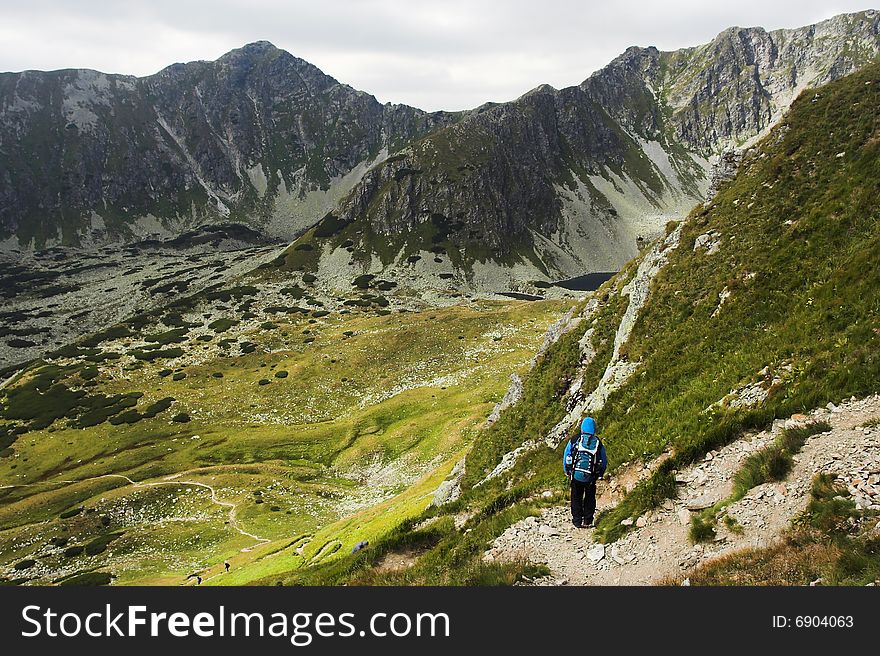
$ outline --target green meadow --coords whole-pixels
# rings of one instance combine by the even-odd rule
[[[285,313],[261,324],[209,325],[215,336],[189,336],[190,323],[166,333],[154,326],[140,328],[156,349],[138,345],[138,333],[122,329],[92,343],[101,347],[33,363],[2,391],[2,424],[8,444],[0,461],[0,574],[7,583],[51,583],[100,581],[109,574],[114,584],[192,584],[198,572],[206,584],[241,583],[295,568],[327,562],[348,553],[359,540],[374,540],[428,507],[434,490],[468,449],[488,414],[506,390],[510,373],[524,373],[547,328],[568,306],[561,302],[478,302],[446,308],[394,313],[369,312]],[[250,346],[226,355],[211,344],[223,338]],[[166,348],[169,342],[185,354],[144,359],[136,356]],[[122,353],[124,357],[104,357],[101,353]],[[219,576],[228,560],[231,572]]]

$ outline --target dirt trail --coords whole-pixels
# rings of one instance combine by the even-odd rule
[[[237,504],[219,499],[215,488],[209,484],[198,482],[177,480],[178,474],[171,476],[172,480],[149,482],[137,482],[126,476],[117,474],[106,474],[85,480],[92,480],[115,477],[125,479],[131,485],[135,487],[154,487],[166,485],[176,486],[185,485],[203,488],[209,490],[212,503],[229,509],[227,515],[230,526],[242,535],[257,541],[256,546],[270,542],[270,540],[256,535],[245,530],[238,524],[236,516]],[[251,551],[253,547],[246,547],[240,551],[244,552]],[[80,482],[82,481],[63,481],[67,483]]]
[[[242,552],[248,552],[257,546],[270,542],[270,539],[261,537],[245,530],[241,527],[236,518],[237,504],[219,499],[215,488],[209,484],[193,481],[182,481],[176,479],[183,474],[179,473],[167,477],[165,481],[138,482],[125,475],[117,474],[107,474],[76,480],[49,481],[29,484],[3,485],[0,488],[31,487],[80,483],[108,478],[120,478],[124,480],[130,485],[137,488],[165,486],[179,486],[183,485],[203,488],[209,490],[212,503],[229,509],[227,515],[230,526],[240,534],[256,541],[255,545],[241,549]]]
[[[670,576],[678,576],[706,560],[741,548],[768,546],[807,505],[812,480],[817,473],[830,473],[847,486],[859,506],[880,509],[880,426],[870,424],[880,419],[880,397],[876,396],[857,401],[849,401],[836,408],[814,411],[810,417],[788,420],[795,423],[813,420],[827,420],[833,430],[810,437],[801,452],[794,457],[794,467],[785,481],[754,487],[743,499],[727,507],[726,512],[742,529],[741,533],[730,531],[723,522],[718,522],[716,540],[710,543],[693,545],[688,538],[691,515],[730,495],[733,475],[747,456],[772,442],[786,422],[776,422],[772,430],[744,437],[719,451],[708,454],[705,460],[677,474],[678,497],[637,519],[634,528],[616,543],[604,545],[593,542],[591,529],[574,529],[566,506],[551,507],[539,517],[529,517],[508,528],[484,555],[487,560],[504,560],[523,557],[547,564],[553,574],[533,583],[540,585],[648,585]]]

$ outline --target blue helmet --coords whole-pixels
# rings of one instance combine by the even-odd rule
[[[595,435],[596,431],[596,425],[595,420],[591,417],[587,417],[583,419],[581,426],[581,432],[586,434]]]

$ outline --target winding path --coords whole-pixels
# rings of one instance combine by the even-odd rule
[[[73,484],[108,478],[122,478],[135,488],[156,487],[166,485],[186,485],[203,488],[209,491],[212,503],[229,509],[227,515],[230,526],[240,534],[258,542],[251,547],[244,547],[241,552],[249,552],[256,546],[269,543],[270,539],[258,536],[243,529],[238,522],[236,516],[237,504],[219,499],[215,488],[209,484],[193,481],[186,481],[172,480],[149,482],[138,482],[125,475],[117,474],[105,474],[84,479],[76,480],[47,481],[39,483],[10,485],[4,485],[0,488],[33,487],[44,485]]]

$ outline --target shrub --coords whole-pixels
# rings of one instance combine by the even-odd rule
[[[162,349],[142,350],[134,349],[129,353],[139,360],[152,361],[161,358],[174,358],[182,356],[184,354],[184,350],[179,347],[175,347],[168,349]]]
[[[59,581],[59,585],[86,586],[98,586],[109,585],[113,579],[113,575],[107,572],[84,572]]]
[[[217,333],[222,333],[227,331],[234,326],[238,325],[239,321],[228,318],[220,318],[208,324],[208,328],[212,329]]]
[[[188,328],[184,327],[182,328],[177,328],[161,333],[147,335],[144,337],[144,341],[157,343],[161,345],[167,345],[173,343],[180,343],[186,341],[186,335],[188,331]]]
[[[111,542],[118,538],[123,534],[120,532],[103,535],[95,538],[85,545],[84,550],[87,555],[96,555],[105,551]]]
[[[143,412],[143,417],[150,418],[168,409],[176,399],[173,397],[165,397],[149,405]]]
[[[752,488],[768,482],[783,480],[791,470],[792,464],[792,456],[800,451],[809,436],[830,430],[830,426],[825,422],[814,422],[803,427],[784,430],[775,442],[758,452],[749,456],[734,476],[734,496],[741,498]]]
[[[372,280],[376,277],[372,274],[365,274],[355,278],[351,285],[360,289],[368,289]]]
[[[186,423],[192,420],[186,412],[181,412],[172,417],[172,421],[180,423]]]
[[[692,517],[689,533],[690,540],[695,543],[706,542],[713,540],[716,536],[716,532],[713,524],[709,521],[707,521],[698,515]]]

